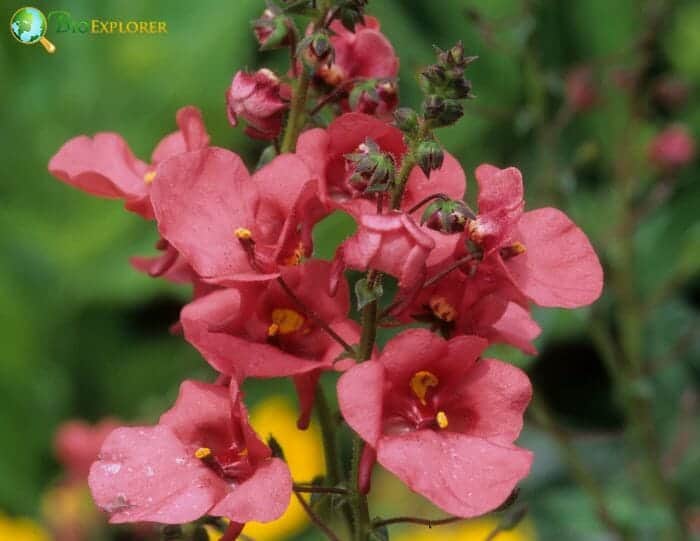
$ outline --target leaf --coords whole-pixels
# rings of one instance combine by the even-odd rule
[[[379,299],[383,294],[383,288],[381,284],[376,284],[372,288],[366,278],[364,278],[357,281],[355,285],[355,292],[357,300],[357,309],[360,310],[370,303]]]

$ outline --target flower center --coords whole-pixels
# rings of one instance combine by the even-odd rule
[[[271,316],[272,322],[268,329],[268,336],[287,335],[300,330],[303,326],[305,322],[305,318],[300,314],[294,310],[290,309],[274,308]]]
[[[457,316],[457,310],[449,303],[445,297],[439,296],[432,296],[429,301],[430,308],[435,316],[441,320],[449,323],[455,320]]]
[[[415,373],[412,377],[409,383],[411,389],[414,394],[419,400],[422,405],[427,405],[426,396],[429,389],[436,387],[439,383],[439,379],[433,373],[423,370]]]
[[[144,183],[148,184],[152,183],[156,176],[156,172],[157,171],[153,170],[145,173],[143,177]]]
[[[249,477],[252,473],[252,465],[250,461],[248,449],[244,447],[241,451],[235,444],[231,448],[222,452],[214,453],[211,448],[205,447],[200,447],[194,452],[194,456],[213,470],[220,476],[225,479],[231,481],[241,481]]]

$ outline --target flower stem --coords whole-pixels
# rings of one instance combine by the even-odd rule
[[[372,523],[373,528],[379,528],[379,527],[402,523],[408,523],[428,526],[428,528],[432,528],[434,526],[445,525],[464,520],[464,518],[455,516],[438,519],[431,519],[408,516],[400,516],[387,519],[377,520]]]
[[[359,486],[359,465],[362,454],[363,440],[358,436],[353,434],[351,481],[353,485],[352,509],[353,513],[355,541],[366,541],[371,530],[371,523],[369,513],[367,498]]]
[[[281,148],[281,152],[292,152],[295,150],[298,137],[304,125],[306,114],[306,104],[311,78],[307,68],[302,67],[301,72],[294,88],[289,114]]]
[[[330,541],[340,541],[340,539],[321,518],[317,515],[306,501],[299,491],[294,490],[294,494],[302,507],[312,521],[326,536]]]
[[[399,209],[401,204],[408,178],[410,174],[417,162],[416,150],[419,144],[426,136],[429,130],[426,123],[422,122],[417,134],[409,140],[408,150],[404,156],[399,170],[397,174],[394,188],[391,199],[391,207],[394,209]]]
[[[338,450],[335,424],[331,414],[329,405],[321,385],[319,384],[316,391],[315,405],[321,430],[326,464],[326,474],[328,483],[334,487],[343,479],[342,466],[340,460],[340,455]],[[313,491],[322,492],[321,487],[310,487],[309,492]],[[300,488],[299,491],[306,491]],[[331,490],[325,490],[327,493]],[[336,489],[345,492],[341,489]]]

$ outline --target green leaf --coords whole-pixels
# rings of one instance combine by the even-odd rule
[[[371,287],[367,279],[364,278],[357,281],[355,285],[355,292],[357,300],[357,309],[360,310],[368,304],[380,298],[383,294],[383,288],[380,282]]]

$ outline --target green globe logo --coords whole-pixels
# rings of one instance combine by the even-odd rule
[[[47,30],[47,22],[46,18],[42,12],[36,8],[32,7],[24,7],[17,10],[10,19],[10,30],[12,35],[22,44],[30,45],[38,42],[41,43],[47,52],[51,53],[55,52],[56,48],[49,40],[44,37]]]

